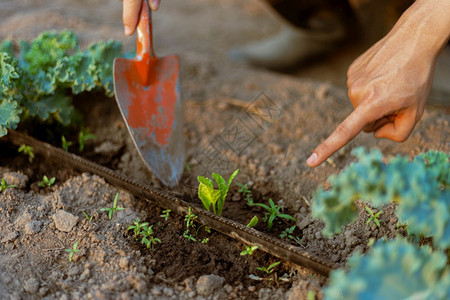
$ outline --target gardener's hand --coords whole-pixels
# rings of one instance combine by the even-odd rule
[[[421,117],[431,88],[434,68],[439,53],[448,41],[450,34],[450,0],[418,0],[405,12],[394,27],[391,32],[362,55],[351,65],[348,71],[348,91],[354,110],[335,130],[330,136],[315,149],[307,161],[308,166],[314,167],[320,164],[335,152],[346,144],[362,131],[372,132],[376,138],[387,138],[397,142],[402,142],[406,140]]]
[[[123,15],[124,31],[126,35],[132,35],[136,28],[139,19],[139,15],[142,2],[142,0],[123,0]],[[156,11],[158,9],[161,0],[148,0],[151,9]]]

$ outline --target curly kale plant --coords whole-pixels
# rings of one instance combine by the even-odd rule
[[[442,152],[432,151],[419,155],[412,161],[400,156],[390,158],[386,163],[378,149],[367,152],[362,148],[357,148],[353,153],[359,160],[351,164],[338,175],[330,178],[331,187],[328,191],[320,188],[315,192],[312,213],[314,217],[319,218],[325,222],[324,235],[328,236],[340,232],[341,228],[355,219],[357,214],[355,200],[360,199],[370,202],[375,208],[391,202],[399,204],[397,210],[400,223],[405,224],[410,232],[419,236],[433,237],[434,246],[445,249],[450,246],[450,193],[447,188],[450,176],[449,161],[449,155]]]
[[[28,116],[36,117],[43,121],[53,119],[65,125],[70,123],[74,114],[74,108],[72,104],[72,96],[86,91],[103,90],[107,96],[113,96],[113,88],[112,67],[114,58],[122,54],[120,43],[113,41],[99,42],[90,46],[84,51],[80,51],[77,35],[69,31],[62,31],[61,33],[51,32],[44,32],[40,36],[30,43],[24,41],[20,42],[18,58],[14,54],[14,44],[10,41],[4,41],[0,46],[0,137],[7,134],[6,128],[15,129],[20,121]]]
[[[447,264],[447,258],[443,252],[433,251],[427,246],[419,247],[409,243],[404,239],[399,238],[389,241],[380,241],[376,243],[369,254],[364,256],[357,254],[350,257],[347,265],[350,269],[346,271],[341,269],[331,272],[329,286],[324,289],[324,299],[331,300],[343,299],[347,300],[356,299],[374,300],[379,299],[446,299],[450,293],[450,268]]]

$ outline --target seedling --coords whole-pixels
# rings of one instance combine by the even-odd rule
[[[252,255],[254,251],[256,251],[259,247],[257,245],[249,246],[245,245],[245,250],[243,250],[240,254],[241,256],[248,255]]]
[[[203,244],[207,244],[209,242],[209,238],[205,238],[200,242]]]
[[[72,262],[73,255],[76,253],[80,251],[80,250],[77,249],[78,243],[80,242],[76,241],[78,242],[75,242],[72,248],[73,249],[65,249],[66,252],[69,252],[69,262]]]
[[[199,217],[192,213],[191,208],[191,207],[188,208],[188,212],[185,216],[186,228],[189,229],[189,227],[194,226],[194,220],[198,218]]]
[[[307,296],[307,300],[315,300],[315,295],[314,291],[310,290],[308,290]]]
[[[62,136],[61,138],[62,144],[62,148],[67,152],[68,152],[68,148],[72,145],[72,142],[66,140],[65,136]]]
[[[137,241],[138,236],[141,234],[141,230],[145,227],[149,225],[148,224],[147,222],[143,223],[139,223],[141,219],[137,218],[132,225],[127,228],[127,232],[129,230],[133,230],[134,236],[134,237]]]
[[[294,221],[296,221],[297,220],[293,217],[287,214],[282,214],[279,212],[281,208],[281,207],[274,204],[273,200],[269,197],[269,202],[270,206],[267,205],[262,203],[255,203],[255,205],[262,207],[267,210],[263,219],[263,221],[266,221],[268,225],[268,230],[270,231],[273,225],[273,222],[277,217],[287,219]]]
[[[254,204],[253,199],[250,195],[252,190],[248,189],[248,184],[244,184],[238,183],[236,184],[241,188],[237,191],[240,193],[244,196],[249,206],[253,206]]]
[[[167,210],[163,210],[162,213],[164,213],[160,215],[160,217],[165,219],[167,221],[169,217],[169,215],[171,211],[170,209],[165,209]]]
[[[117,202],[119,194],[120,193],[116,193],[113,203],[113,206],[110,208],[101,208],[100,211],[107,211],[108,213],[108,218],[111,219],[113,214],[116,214],[117,212],[125,209],[124,207],[117,207]]]
[[[189,163],[186,163],[185,165],[185,169],[187,172],[191,172],[191,169]]]
[[[88,140],[97,138],[98,137],[94,134],[89,133],[89,130],[84,128],[80,130],[78,139],[79,147],[79,152],[82,152],[84,149],[86,141]]]
[[[184,237],[188,239],[188,241],[196,242],[194,241],[196,241],[196,237],[195,239],[190,233],[188,228],[185,232],[184,230],[183,237]]]
[[[369,213],[370,217],[366,222],[366,224],[368,224],[373,220],[378,227],[380,227],[380,221],[378,219],[379,215],[383,212],[382,210],[378,212],[375,215],[374,212],[367,206],[365,206],[366,211]]]
[[[21,153],[22,153],[28,156],[29,162],[31,163],[35,156],[34,154],[34,150],[32,146],[29,146],[25,144],[23,144],[19,147],[18,152]]]
[[[265,272],[266,274],[270,274],[274,271],[275,267],[279,265],[281,262],[279,261],[277,262],[276,262],[272,264],[267,267],[257,267],[257,271],[258,270]]]
[[[91,221],[93,217],[94,216],[90,216],[84,211],[82,211],[84,215],[87,220],[87,221]]]
[[[293,234],[295,230],[296,226],[294,225],[291,227],[289,227],[284,230],[280,235],[280,238],[286,238],[286,237],[296,242],[300,245],[301,243],[301,238],[297,237],[294,237]]]
[[[44,174],[42,181],[38,183],[38,186],[43,187],[49,187],[53,185],[55,181],[55,177],[50,178],[50,179],[45,175]]]
[[[217,173],[213,173],[212,176],[218,184],[218,190],[214,189],[214,185],[212,180],[208,178],[202,176],[198,176],[199,185],[198,190],[198,196],[201,200],[205,208],[209,211],[211,206],[213,207],[213,212],[217,215],[221,215],[222,211],[228,191],[234,177],[239,173],[239,169],[232,173],[227,184],[223,177]]]
[[[159,238],[155,238],[153,235],[153,225],[149,225],[151,226],[144,226],[144,228],[142,230],[141,235],[143,235],[143,237],[141,241],[148,249],[155,250],[154,248],[156,244],[157,243],[161,243],[161,241]]]
[[[259,220],[257,216],[254,216],[251,220],[246,226],[246,227],[250,228],[256,226]]]
[[[1,180],[0,188],[0,192],[4,191],[9,188],[14,188],[17,186],[15,185],[7,185],[5,180],[3,177]]]

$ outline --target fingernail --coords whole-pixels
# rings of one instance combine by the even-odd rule
[[[152,10],[156,11],[158,9],[159,5],[159,1],[155,0],[150,0],[149,3],[149,4],[152,9]]]
[[[132,32],[132,28],[128,26],[126,26],[125,25],[124,30],[125,35],[131,35]]]
[[[307,159],[306,164],[310,166],[315,164],[317,162],[318,158],[317,154],[316,153],[312,153],[310,157]]]

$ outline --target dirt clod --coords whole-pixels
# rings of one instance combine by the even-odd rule
[[[58,210],[52,217],[53,220],[55,224],[56,229],[57,229],[64,232],[69,232],[74,228],[78,221],[78,217],[75,216],[70,213],[63,210]]]
[[[204,275],[200,277],[197,281],[196,286],[197,293],[200,295],[206,296],[210,296],[216,290],[222,287],[225,281],[226,280],[222,277],[217,275],[211,274],[213,275]]]

